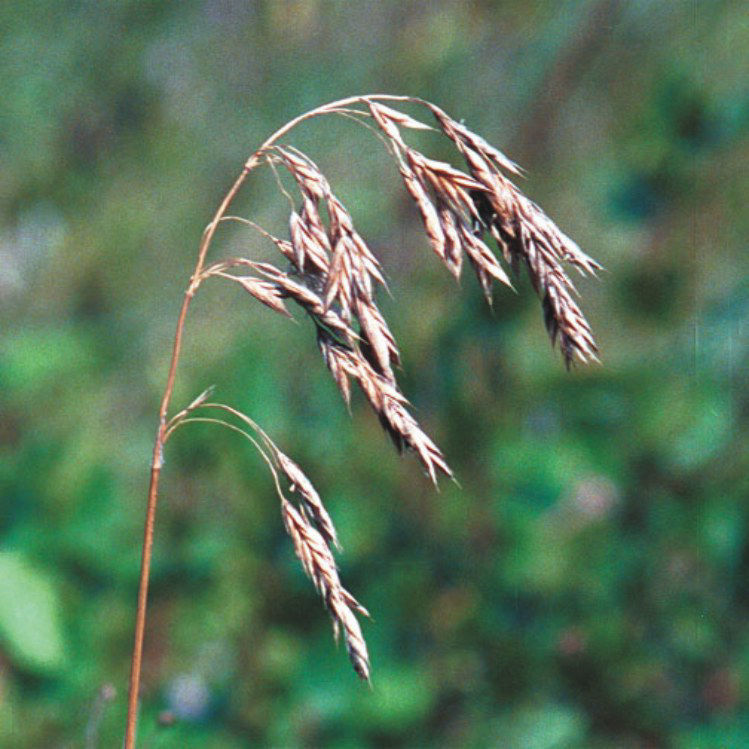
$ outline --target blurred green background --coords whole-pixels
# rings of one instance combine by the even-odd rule
[[[358,393],[349,416],[320,360],[308,320],[290,325],[233,287],[208,282],[192,307],[174,404],[182,407],[206,386],[259,421],[315,481],[340,531],[342,580],[374,614],[363,626],[372,655],[373,690],[359,683],[332,637],[328,618],[292,552],[267,470],[243,439],[208,425],[186,426],[168,446],[157,525],[139,737],[141,747],[668,747],[749,747],[748,361],[749,99],[746,58],[749,34],[744,2],[682,1],[343,2],[331,0],[41,2],[0,4],[0,580],[0,743],[1,747],[118,747],[123,729],[150,450],[176,316],[203,228],[249,153],[276,127],[306,109],[346,95],[382,91],[430,98],[527,167],[523,189],[608,270],[598,280],[581,280],[582,304],[600,343],[603,365],[567,372],[546,339],[538,302],[524,281],[518,295],[500,288],[491,313],[469,273],[459,289],[431,255],[416,215],[378,141],[347,121],[326,119],[304,126],[291,141],[319,160],[385,266],[394,297],[382,301],[405,356],[401,384],[422,424],[444,450],[460,482],[434,491],[411,456],[398,457]],[[235,209],[284,234],[286,204],[266,172],[251,178]],[[219,232],[213,254],[274,258],[272,248],[234,227]],[[445,145],[430,146],[433,157],[449,158]]]

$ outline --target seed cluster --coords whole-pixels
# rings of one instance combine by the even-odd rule
[[[263,230],[288,262],[288,269],[240,258],[212,266],[205,274],[225,276],[241,284],[251,295],[278,313],[289,315],[285,302],[292,301],[305,310],[315,325],[317,342],[324,361],[347,404],[351,397],[350,380],[356,382],[397,448],[414,452],[432,482],[441,474],[452,478],[452,472],[439,448],[420,427],[398,385],[394,371],[401,362],[396,340],[376,303],[376,289],[387,285],[379,262],[357,230],[351,216],[318,166],[307,155],[292,147],[273,144],[261,154],[275,168],[282,167],[292,177],[300,197],[299,209],[289,212],[289,239],[278,238]],[[555,225],[538,206],[521,193],[506,174],[520,175],[520,168],[482,138],[431,103],[412,98],[434,116],[439,131],[451,141],[466,164],[467,171],[427,157],[406,143],[401,130],[430,130],[434,128],[377,100],[390,97],[361,97],[362,109],[341,109],[338,113],[373,122],[397,165],[405,187],[420,215],[431,249],[455,278],[460,278],[465,257],[475,273],[487,301],[491,304],[494,281],[512,286],[510,278],[487,241],[494,240],[502,258],[516,274],[522,264],[542,302],[545,323],[553,344],[558,342],[566,365],[598,359],[591,330],[574,297],[576,291],[562,265],[567,262],[582,274],[594,273],[601,268]],[[317,492],[301,469],[264,436],[279,490],[284,523],[305,570],[314,583],[332,617],[336,636],[342,630],[354,669],[363,679],[369,679],[369,661],[366,646],[355,613],[368,613],[341,585],[332,551],[338,544],[333,524]],[[299,504],[290,503],[277,482],[282,473]],[[226,272],[241,265],[252,274],[239,276]]]

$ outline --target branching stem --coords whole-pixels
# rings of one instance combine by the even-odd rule
[[[167,416],[173,393],[182,344],[186,319],[190,304],[202,280],[206,257],[217,228],[250,172],[262,162],[267,149],[299,124],[314,117],[342,110],[353,104],[375,100],[412,101],[411,97],[402,97],[386,95],[366,95],[349,97],[309,111],[289,121],[274,133],[250,156],[236,180],[221,202],[213,218],[204,231],[199,247],[197,261],[178,316],[165,389],[161,401],[152,458],[142,550],[141,566],[133,647],[125,740],[125,749],[135,749],[138,703],[140,688],[148,591],[159,483],[163,461],[163,450],[167,435]]]
[[[265,280],[249,292],[278,312],[288,314],[280,300],[291,298],[315,319],[320,351],[347,403],[349,396],[349,377],[355,379],[397,446],[413,450],[435,485],[438,474],[453,475],[442,454],[409,412],[391,367],[400,361],[396,342],[374,302],[374,285],[386,286],[377,260],[354,228],[350,215],[328,187],[327,181],[310,158],[290,146],[275,145],[300,123],[322,115],[338,114],[374,130],[396,160],[404,185],[419,211],[432,249],[457,279],[466,255],[490,303],[494,281],[512,285],[506,273],[482,237],[493,236],[507,263],[516,267],[522,260],[541,299],[551,343],[558,342],[568,366],[573,360],[596,361],[597,348],[588,324],[573,298],[574,288],[560,265],[565,261],[584,273],[593,273],[601,267],[556,227],[537,205],[524,196],[503,173],[520,174],[519,168],[499,151],[437,107],[417,97],[375,94],[345,98],[305,112],[280,127],[248,159],[202,234],[195,265],[179,311],[153,449],[143,542],[124,749],[134,749],[154,528],[165,442],[178,426],[193,421],[219,423],[243,434],[257,447],[271,468],[281,500],[284,522],[303,566],[324,598],[337,630],[342,627],[350,660],[359,676],[369,681],[369,656],[355,613],[367,612],[341,585],[329,545],[337,543],[331,520],[306,476],[249,417],[225,404],[207,403],[208,390],[168,420],[189,306],[201,283],[213,274],[250,285],[251,279],[235,277],[225,271],[236,266],[249,267]],[[279,187],[292,203],[290,225],[291,243],[277,239],[254,222],[226,214],[251,171],[265,162],[274,170],[281,163],[294,178],[306,201],[299,214],[277,174]],[[295,251],[302,259],[292,265],[306,273],[292,276],[266,263],[236,258],[206,266],[207,252],[222,221],[241,221],[274,242],[285,256]],[[466,162],[470,175],[446,163],[429,159],[405,143],[398,127],[421,130],[434,128],[378,102],[412,103],[426,108]],[[285,475],[305,503],[301,512],[285,499],[278,483],[278,470]],[[243,422],[258,438],[221,419],[192,415],[197,408],[220,410]],[[325,235],[316,207],[324,194],[329,226]],[[351,318],[358,319],[360,335],[348,327]],[[364,355],[353,339],[365,342],[369,355]],[[321,232],[325,237],[320,249],[313,245]]]

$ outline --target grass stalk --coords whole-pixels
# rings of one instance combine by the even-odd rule
[[[165,443],[182,423],[197,421],[219,423],[243,434],[256,446],[271,469],[281,504],[282,519],[302,565],[326,604],[336,636],[342,632],[353,668],[363,680],[370,680],[369,655],[356,615],[367,615],[366,609],[342,586],[332,551],[339,546],[333,523],[310,480],[293,460],[283,453],[252,419],[226,404],[206,403],[207,393],[168,420],[189,306],[202,282],[209,276],[239,282],[252,296],[276,312],[290,316],[285,302],[294,303],[312,319],[322,357],[345,400],[351,400],[350,379],[358,385],[397,449],[414,452],[426,474],[436,484],[438,474],[453,475],[439,447],[426,435],[409,411],[394,374],[401,360],[395,339],[376,303],[376,290],[386,282],[378,261],[354,226],[352,218],[315,162],[299,150],[278,144],[296,125],[322,115],[335,114],[364,123],[383,141],[420,216],[431,248],[453,276],[459,277],[465,260],[471,265],[488,302],[492,303],[493,283],[512,284],[488,240],[514,271],[524,266],[542,302],[545,323],[553,343],[558,342],[566,364],[596,360],[597,349],[589,327],[574,298],[576,293],[562,266],[567,263],[584,275],[600,268],[509,180],[506,174],[520,175],[520,169],[490,144],[430,102],[414,97],[380,94],[345,98],[303,113],[283,125],[251,155],[205,229],[199,245],[197,259],[179,311],[165,388],[161,400],[151,463],[132,656],[124,749],[135,747],[152,548]],[[225,214],[252,170],[264,163],[286,170],[296,185],[302,205],[298,211],[291,207],[288,240],[275,237],[251,220]],[[235,258],[206,267],[206,259],[219,223],[230,219],[248,225],[272,241],[288,262],[288,270],[246,258]],[[407,143],[402,131],[437,130],[449,139],[468,171],[428,158]],[[201,408],[220,409],[243,424],[241,429],[217,419],[190,415]],[[437,123],[432,126],[388,105],[410,104],[428,112]],[[259,442],[247,433],[246,427],[258,434]]]

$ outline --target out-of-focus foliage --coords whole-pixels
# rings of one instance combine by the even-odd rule
[[[460,479],[435,493],[412,458],[396,456],[360,398],[349,417],[318,357],[309,323],[278,320],[235,288],[206,284],[192,310],[174,404],[184,405],[207,385],[258,420],[315,480],[339,529],[343,581],[375,615],[364,627],[373,656],[373,690],[361,686],[331,639],[329,623],[285,536],[269,475],[243,440],[208,425],[186,426],[169,445],[157,527],[140,733],[142,747],[358,746],[577,747],[735,747],[749,745],[749,539],[747,210],[749,105],[745,64],[749,30],[742,2],[647,1],[363,2],[308,0],[60,3],[0,3],[0,412],[0,745],[10,747],[116,746],[121,742],[151,439],[176,315],[202,228],[249,153],[270,131],[305,109],[345,95],[379,91],[422,95],[464,120],[528,169],[523,188],[608,270],[599,281],[581,281],[582,303],[601,343],[603,366],[566,372],[546,341],[538,304],[527,284],[497,293],[492,313],[471,278],[457,288],[432,259],[418,222],[378,141],[346,121],[317,121],[293,138],[324,166],[388,271],[393,298],[385,303],[404,353],[403,388]],[[268,174],[251,179],[235,210],[283,231],[285,203]],[[241,229],[226,230],[218,235],[215,253],[269,257],[272,250]],[[107,683],[117,687],[113,701],[96,696]]]

